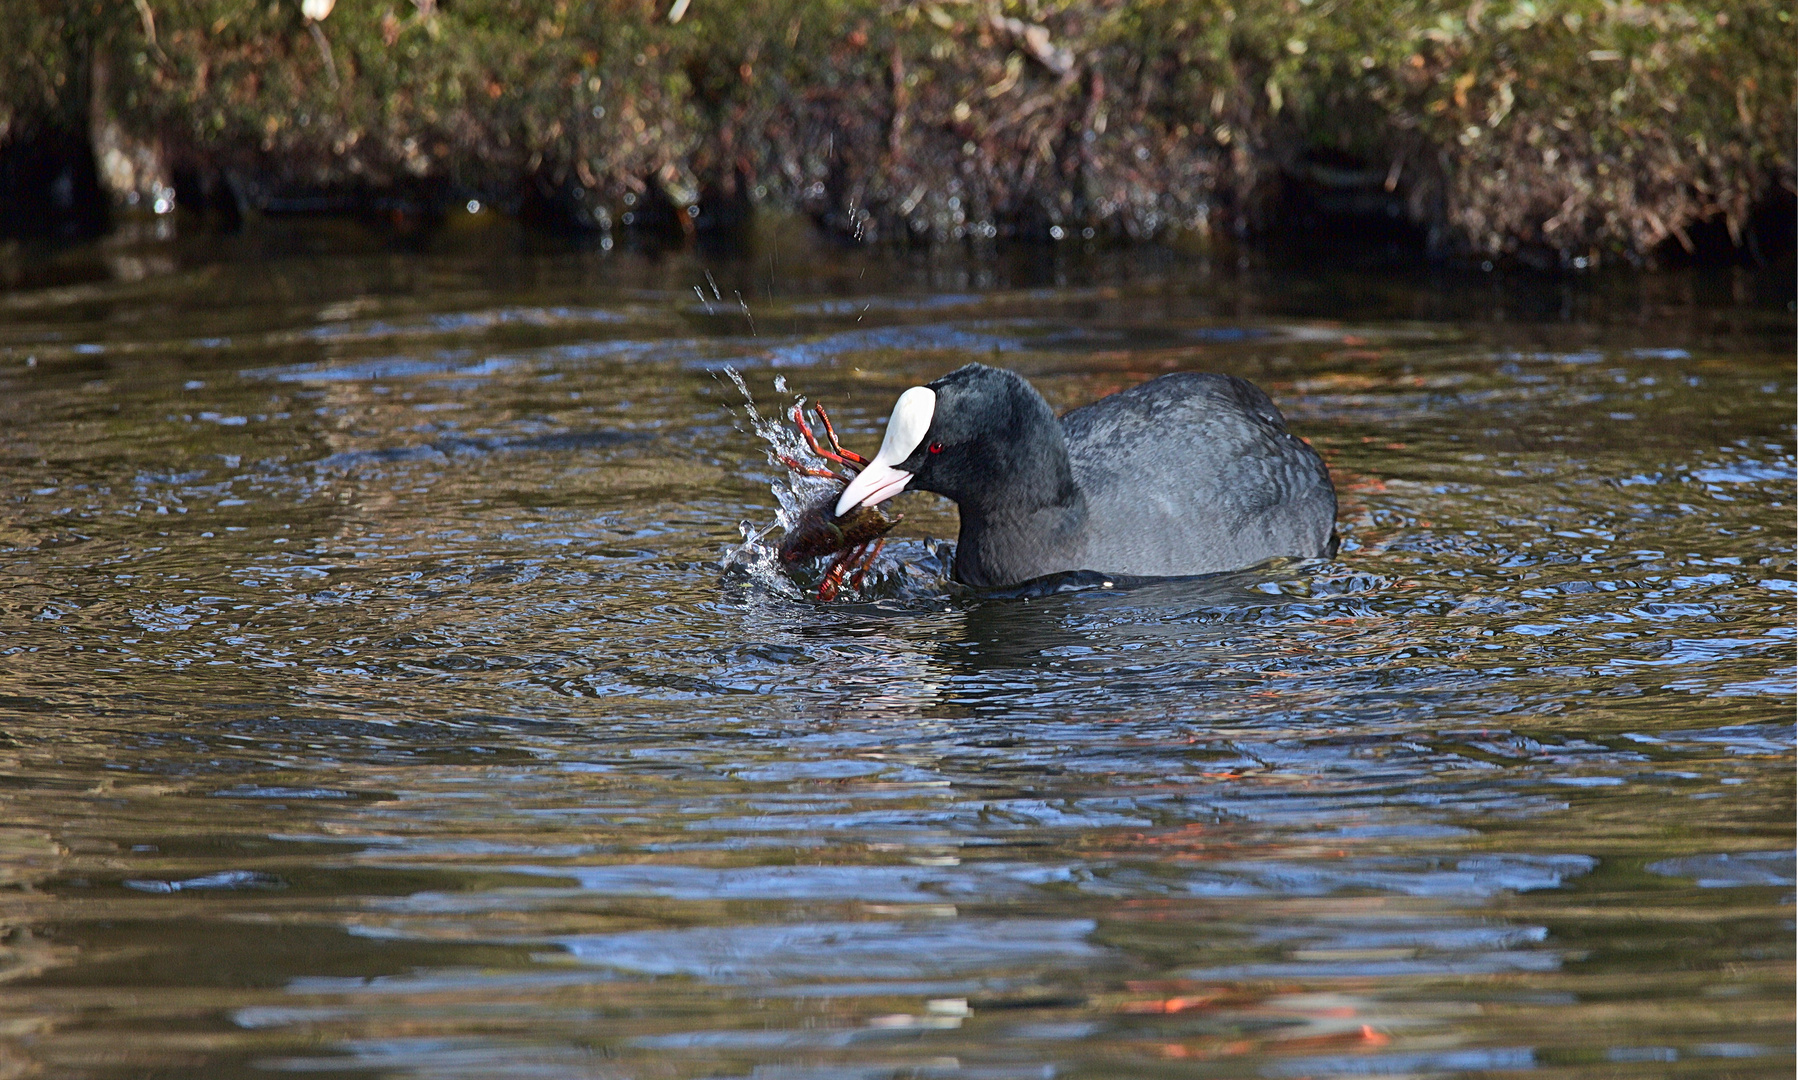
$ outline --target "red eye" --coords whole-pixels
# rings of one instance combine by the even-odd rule
[[[943,450],[943,444],[940,442],[933,442],[928,448],[928,453],[933,454],[940,454]]]

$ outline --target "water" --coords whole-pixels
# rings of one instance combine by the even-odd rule
[[[741,261],[540,249],[502,235],[401,255],[299,233],[205,244],[102,247],[11,270],[0,304],[0,653],[0,1077],[697,1077],[1790,1076],[1793,1062],[1793,319],[1781,290],[1745,276],[1544,282],[1244,270],[1173,255],[872,256],[776,234]],[[954,538],[953,508],[916,493],[869,588],[825,605],[801,582],[719,565],[744,534],[772,523],[785,471],[769,462],[723,369],[738,368],[765,418],[799,395],[831,406],[850,446],[870,451],[897,392],[975,358],[1017,368],[1066,408],[1175,367],[1236,372],[1263,385],[1329,461],[1341,496],[1341,556],[1200,580],[993,600],[945,587],[928,538]]]

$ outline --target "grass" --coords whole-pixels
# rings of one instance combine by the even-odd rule
[[[1076,229],[1129,237],[1279,230],[1294,192],[1337,192],[1403,213],[1440,252],[1585,264],[1694,247],[1693,231],[1710,226],[1743,243],[1756,206],[1793,187],[1794,38],[1789,6],[1750,0],[1510,0],[1449,4],[1425,0],[1151,0],[1129,3],[832,0],[693,0],[675,24],[668,4],[626,0],[342,0],[322,23],[308,24],[296,0],[0,0],[0,14],[23,44],[0,57],[0,144],[36,125],[83,124],[96,63],[106,69],[104,113],[180,173],[232,177],[251,191],[420,188],[480,192],[506,206],[553,205],[598,228],[663,207],[662,225],[687,226],[682,209],[765,203],[806,212],[847,235],[939,241],[975,234],[1067,235]]]

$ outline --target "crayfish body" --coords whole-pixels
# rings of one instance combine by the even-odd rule
[[[828,494],[802,512],[779,544],[776,554],[784,564],[836,554],[880,539],[897,524],[897,520],[889,518],[877,508],[859,507],[839,519],[834,513],[834,504],[841,490]]]
[[[805,509],[786,532],[776,551],[780,562],[788,565],[809,559],[835,555],[819,587],[818,596],[823,602],[835,598],[846,578],[852,588],[859,588],[865,574],[885,544],[884,536],[902,520],[902,516],[891,518],[874,507],[858,506],[839,518],[834,508],[842,489],[837,487]],[[814,406],[829,443],[828,448],[820,444],[805,419],[802,405],[793,408],[792,418],[814,452],[829,461],[834,461],[855,473],[866,466],[868,460],[842,447],[824,407]],[[833,479],[846,486],[847,479],[827,469],[809,467],[790,457],[781,456],[782,463],[797,474]]]

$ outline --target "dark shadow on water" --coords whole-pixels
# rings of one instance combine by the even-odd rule
[[[1044,653],[1053,650],[1083,649],[1099,655],[1118,655],[1141,644],[1195,636],[1208,636],[1208,632],[1194,629],[1194,613],[1210,613],[1216,622],[1234,612],[1264,611],[1271,605],[1300,602],[1262,589],[1277,577],[1304,573],[1306,564],[1281,559],[1261,567],[1222,573],[1172,578],[1134,577],[1079,571],[1057,574],[1008,588],[976,591],[957,586],[953,591],[974,602],[967,605],[957,634],[934,653],[946,670],[967,677],[1011,669],[1038,670],[1051,666]]]

